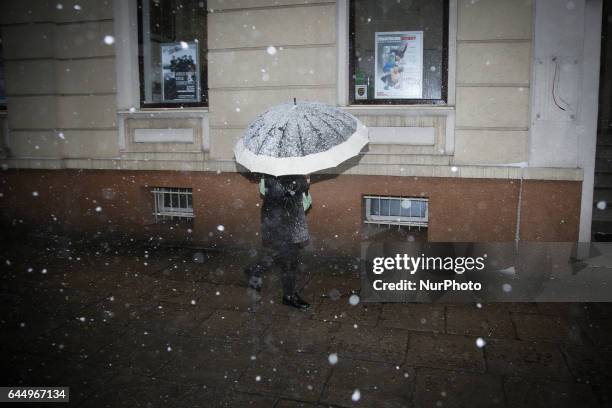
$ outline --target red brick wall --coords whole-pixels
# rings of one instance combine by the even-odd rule
[[[257,182],[237,173],[146,171],[11,170],[0,174],[0,208],[4,224],[21,219],[24,226],[48,227],[91,234],[97,232],[104,234],[123,232],[137,239],[147,239],[151,236],[162,236],[167,240],[182,241],[188,238],[203,244],[257,245],[259,238],[259,196]],[[313,247],[328,252],[358,253],[363,217],[362,196],[367,194],[429,197],[429,219],[428,240],[433,241],[509,241],[514,240],[519,186],[516,180],[359,176],[313,176],[312,194],[314,202],[308,217]],[[543,181],[524,181],[521,223],[521,240],[575,241],[578,233],[581,186],[579,182]],[[153,224],[152,197],[149,187],[192,187],[195,218],[192,233],[185,228],[172,228]],[[218,224],[225,227],[223,233],[217,230]],[[94,211],[97,206],[103,207],[101,212]],[[39,195],[34,197],[32,191],[37,191]]]

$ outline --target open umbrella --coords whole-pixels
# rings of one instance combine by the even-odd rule
[[[236,160],[250,171],[269,174],[274,176],[304,174],[335,167],[350,158],[356,156],[368,142],[368,130],[357,118],[337,108],[318,102],[296,102],[287,103],[276,106],[258,116],[249,126],[234,148]]]

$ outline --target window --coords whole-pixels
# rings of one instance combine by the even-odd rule
[[[207,106],[208,102],[207,85],[207,40],[206,1],[190,0],[139,0],[138,10],[139,22],[139,58],[141,107],[174,107]]]
[[[4,69],[3,48],[2,39],[0,36],[0,110],[6,109],[6,89],[4,73]]]
[[[170,188],[156,187],[151,190],[154,196],[154,214],[156,223],[179,220],[190,220],[194,218],[192,198],[192,188]]]
[[[415,0],[409,1],[387,0],[350,0],[349,69],[349,99],[351,104],[446,104],[448,91],[448,52],[449,0]]]
[[[424,198],[413,198],[382,196],[364,196],[365,212],[365,223],[370,224],[383,224],[405,226],[428,227],[428,199]]]

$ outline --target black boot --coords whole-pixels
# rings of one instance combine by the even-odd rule
[[[282,301],[283,304],[285,305],[294,307],[300,310],[306,310],[310,308],[310,304],[304,300],[296,293],[292,294],[294,295],[284,295]]]

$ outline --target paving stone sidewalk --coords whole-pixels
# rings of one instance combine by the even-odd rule
[[[276,271],[268,272],[260,299],[244,287],[242,269],[249,259],[249,252],[204,252],[197,249],[89,246],[60,250],[34,242],[14,242],[2,248],[0,274],[2,385],[10,386],[70,386],[70,406],[81,407],[579,407],[612,407],[612,305],[603,304],[359,304],[353,307],[348,300],[351,292],[359,289],[355,260],[306,257],[300,280],[304,296],[314,305],[309,312],[298,312],[279,304],[280,285]],[[478,348],[477,338],[486,344]]]

